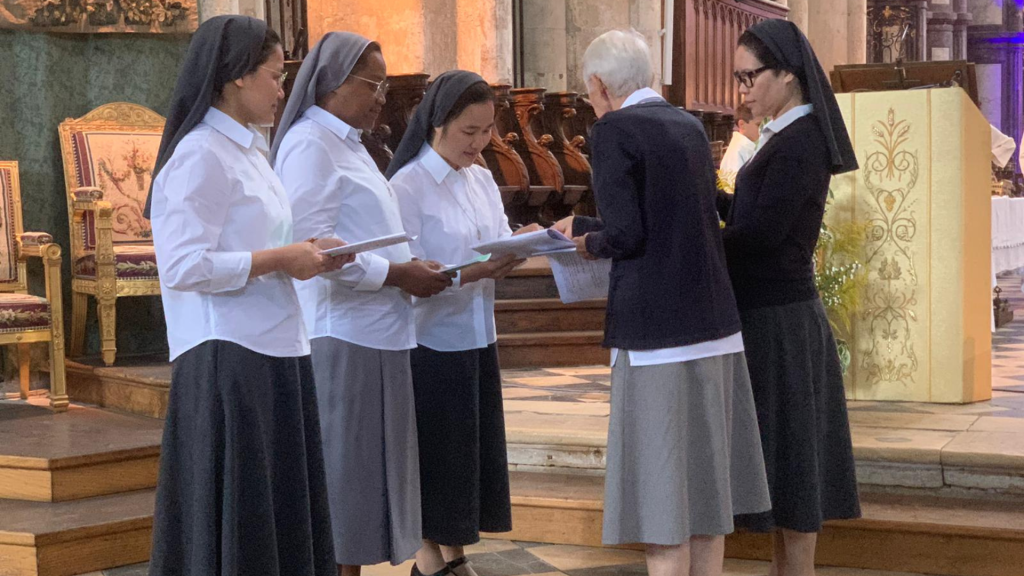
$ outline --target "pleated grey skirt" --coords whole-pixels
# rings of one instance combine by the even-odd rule
[[[394,351],[372,349],[334,338],[326,337],[311,340],[312,360],[319,406],[336,563],[346,565],[370,565],[387,562],[397,565],[411,558],[421,546],[420,480],[415,403],[408,350]]]
[[[824,307],[818,298],[810,301],[756,309],[741,313],[744,340],[754,394],[773,508],[770,512],[736,517],[737,526],[764,533],[779,528],[808,533],[821,531],[823,521],[858,518],[860,514],[855,468],[842,373],[834,339]]]
[[[770,503],[752,393],[744,355],[740,353],[671,364],[631,367],[628,353],[621,351],[612,370],[611,412],[608,437],[603,534],[603,542],[609,545],[633,543],[679,545],[696,535],[723,535],[733,532],[733,515],[769,510]]]
[[[164,430],[153,530],[153,545],[149,572],[150,576],[289,575],[336,576],[314,383],[309,357],[270,357],[227,341],[206,341],[174,360],[168,410]]]

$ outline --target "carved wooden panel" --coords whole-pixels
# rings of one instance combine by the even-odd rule
[[[564,180],[559,163],[549,149],[553,139],[551,135],[543,133],[539,115],[543,110],[544,88],[520,88],[510,90],[513,107],[518,125],[519,138],[513,145],[526,165],[531,184],[527,204],[531,206],[543,206],[552,195],[562,196]]]
[[[390,86],[387,96],[387,100],[378,119],[378,125],[387,126],[389,133],[384,137],[384,141],[392,151],[396,150],[404,134],[412,115],[427,90],[429,74],[412,74],[388,75]]]
[[[574,92],[555,92],[544,95],[544,109],[541,115],[544,132],[552,137],[550,150],[558,162],[562,172],[564,184],[563,195],[560,199],[561,204],[570,208],[582,200],[591,187],[591,167],[587,158],[583,155],[581,148],[586,139],[582,136],[574,134],[574,120],[577,115],[576,104],[579,95]]]
[[[492,85],[495,97],[495,123],[490,142],[481,155],[493,175],[502,195],[502,201],[511,217],[510,207],[525,205],[528,196],[530,181],[526,166],[512,145],[518,139],[517,126],[509,95],[510,85]]]
[[[674,0],[676,19],[674,25],[672,82],[668,90],[669,100],[674,104],[693,111],[731,112],[741,102],[736,82],[732,77],[734,54],[740,34],[754,24],[768,18],[785,18],[788,10],[785,6],[766,0]]]

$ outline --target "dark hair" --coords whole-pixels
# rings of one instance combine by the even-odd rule
[[[747,30],[739,38],[738,45],[748,49],[762,65],[773,71],[777,74],[783,71],[792,73],[798,80],[803,99],[809,102],[809,88],[804,70],[799,70],[793,67],[787,66],[779,61],[764,42],[754,34]]]
[[[494,93],[490,86],[485,82],[478,82],[471,85],[458,97],[441,124],[442,134],[447,130],[448,125],[456,119],[471,105],[495,101]],[[428,141],[433,138],[433,129],[428,137]]]
[[[751,109],[744,103],[740,103],[735,109],[735,122],[738,126],[739,121],[742,120],[748,123],[753,121],[753,115]]]
[[[357,74],[362,72],[368,65],[370,56],[375,53],[382,54],[381,46],[376,42],[371,42],[366,47],[353,66],[353,67],[349,74],[355,73]]]
[[[279,34],[271,27],[267,26],[262,45],[261,46],[258,61],[251,63],[243,76],[253,73],[262,65],[266,63],[274,52],[276,48],[282,44]]]
[[[224,86],[229,82],[256,72],[260,67],[266,63],[274,52],[276,48],[282,44],[280,37],[276,31],[267,25],[262,43],[260,47],[258,55],[254,53],[257,57],[252,59],[244,69],[244,72],[236,78],[229,78],[229,73],[223,71],[219,73],[215,83],[214,90],[215,100],[220,97],[223,93]],[[221,66],[225,66],[222,61]]]

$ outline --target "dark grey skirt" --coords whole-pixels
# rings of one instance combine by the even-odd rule
[[[441,545],[462,546],[479,542],[481,532],[506,532],[511,530],[511,504],[500,373],[496,343],[485,348],[445,353],[421,346],[412,351],[411,358],[415,396],[420,456],[423,537]]]
[[[387,562],[397,565],[412,557],[421,546],[419,463],[413,389],[408,350],[394,351],[373,349],[330,337],[312,339],[312,360],[316,381],[336,559],[341,565],[370,565]]]
[[[770,512],[736,517],[737,526],[761,532],[782,528],[807,533],[820,531],[824,520],[859,518],[860,512],[855,469],[842,373],[833,335],[822,302],[816,300],[752,310],[741,314],[744,342],[759,424],[769,486],[773,508]]]
[[[299,574],[318,576],[336,576],[314,383],[309,357],[280,358],[263,355],[231,342],[213,340],[198,345],[174,360],[168,410],[164,431],[155,510],[150,576],[203,576],[257,574],[273,576]]]

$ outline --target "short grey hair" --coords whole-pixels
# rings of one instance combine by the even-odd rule
[[[639,89],[650,87],[653,80],[653,72],[650,49],[644,37],[634,30],[612,30],[601,35],[590,44],[583,57],[583,80],[585,84],[595,75],[602,80],[613,97],[624,97]]]

